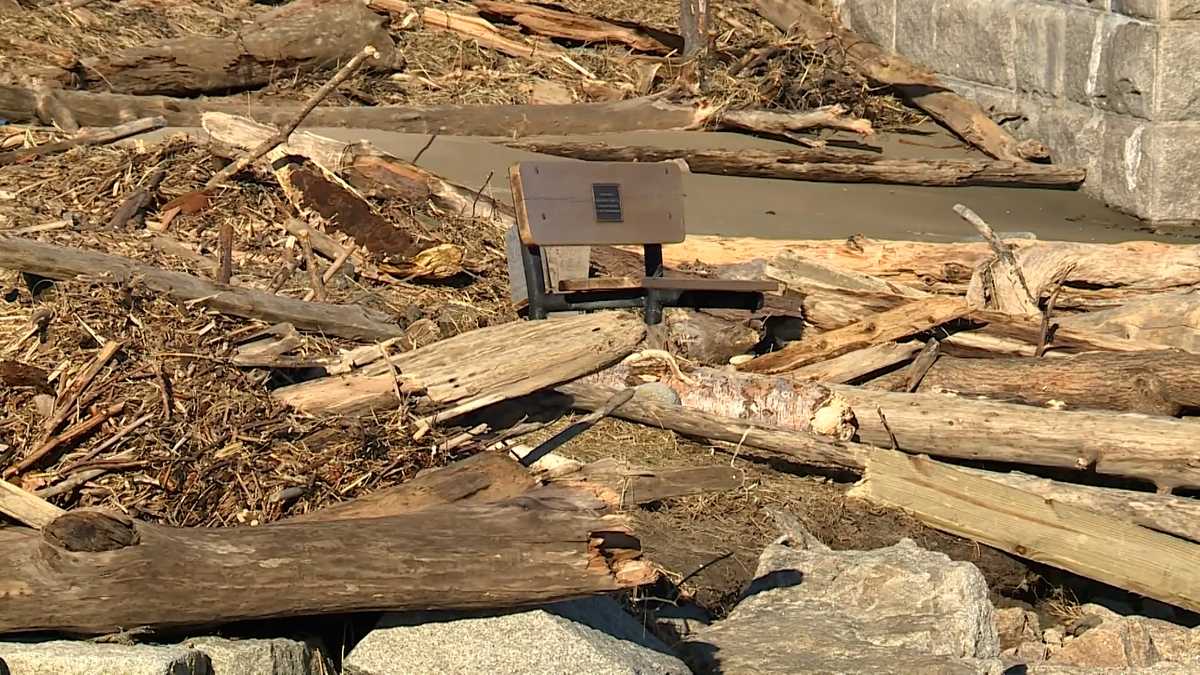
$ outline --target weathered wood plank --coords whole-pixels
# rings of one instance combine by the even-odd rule
[[[891,451],[872,452],[864,479],[851,494],[880,505],[905,510],[929,526],[993,546],[1002,550],[1193,611],[1200,610],[1200,546],[1108,516],[1010,487],[923,457],[914,457]]]

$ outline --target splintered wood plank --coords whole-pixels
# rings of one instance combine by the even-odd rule
[[[39,530],[66,511],[6,481],[0,480],[0,512],[21,523]]]
[[[272,395],[277,401],[311,413],[354,413],[398,405],[391,369],[399,371],[402,389],[422,391],[434,408],[445,408],[471,400],[512,398],[583,376],[614,363],[632,352],[645,335],[645,327],[640,317],[628,312],[598,312],[590,314],[543,321],[515,322],[470,331],[366,367],[359,373],[337,377],[328,377],[277,389]]]
[[[966,303],[961,297],[935,296],[902,305],[880,313],[853,324],[793,343],[781,350],[761,356],[739,366],[741,370],[762,373],[782,373],[875,345],[893,341],[926,331],[953,320],[966,316],[970,312]]]
[[[910,456],[894,451],[877,450],[870,455],[864,480],[850,493],[874,503],[907,511],[929,526],[957,535],[966,537],[1025,558],[1040,562],[1193,611],[1200,610],[1200,546],[1111,517],[997,483],[927,458]]]

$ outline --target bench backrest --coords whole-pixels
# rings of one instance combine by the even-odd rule
[[[524,245],[555,246],[660,244],[683,242],[685,234],[682,179],[680,168],[672,163],[581,162],[559,160],[523,162],[511,167],[510,175],[520,237]]]

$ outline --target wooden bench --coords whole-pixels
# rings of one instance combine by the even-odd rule
[[[674,163],[645,163],[541,161],[520,163],[509,169],[516,214],[522,269],[528,297],[528,318],[544,320],[549,312],[644,307],[646,324],[660,324],[664,307],[716,308],[756,310],[762,308],[764,292],[777,290],[775,282],[671,278],[663,275],[662,244],[682,242],[686,234],[681,171]],[[560,279],[554,288],[548,288],[543,248],[597,245],[642,245],[646,269],[644,277]]]

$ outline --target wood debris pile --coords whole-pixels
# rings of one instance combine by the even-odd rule
[[[632,506],[729,490],[757,499],[743,469],[714,464],[649,470],[607,460],[586,465],[555,456],[529,470],[515,460],[576,409],[677,433],[679,441],[795,473],[860,478],[852,498],[910,514],[925,525],[1191,611],[1200,611],[1195,489],[1200,487],[1200,387],[1200,254],[1195,247],[1138,242],[1116,245],[1002,241],[969,207],[958,209],[979,244],[931,244],[864,240],[770,242],[697,237],[665,250],[670,275],[778,280],[783,288],[756,314],[671,310],[662,329],[647,330],[636,313],[607,312],[526,323],[510,299],[504,239],[515,215],[484,186],[464,186],[367,142],[345,143],[299,127],[334,126],[505,138],[495,143],[584,160],[686,161],[693,172],[843,182],[1078,187],[1084,172],[1048,163],[1041,144],[1015,141],[974,103],[938,86],[935,76],[862,40],[799,0],[763,0],[698,17],[702,46],[675,33],[676,10],[651,3],[551,6],[484,0],[468,4],[297,0],[279,7],[103,1],[16,9],[3,16],[44,40],[36,59],[16,37],[0,38],[13,67],[1,87],[0,184],[0,488],[0,512],[17,522],[0,528],[0,563],[33,590],[0,611],[0,632],[44,630],[97,634],[140,625],[165,630],[243,620],[372,610],[513,607],[670,581],[675,594],[691,576],[644,559]],[[802,146],[779,152],[678,151],[516,137],[641,130],[718,130],[767,136]],[[837,148],[929,115],[986,155],[963,161],[903,161]],[[640,255],[620,247],[591,249],[593,276],[641,275]],[[163,583],[190,585],[206,602],[168,605],[152,590]],[[168,125],[197,127],[150,144],[111,142]],[[622,390],[654,382],[672,391],[630,396]],[[103,27],[127,22],[138,29],[107,37]],[[80,554],[49,570],[45,555]],[[448,567],[454,578],[423,583]],[[137,602],[99,602],[126,593]],[[237,575],[257,560],[254,579]]]

